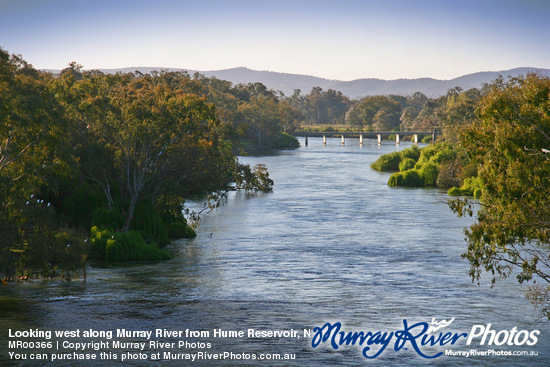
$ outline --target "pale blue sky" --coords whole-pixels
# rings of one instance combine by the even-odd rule
[[[0,47],[12,53],[18,53],[37,68],[63,69],[70,61],[76,61],[88,69],[148,66],[211,70],[243,66],[253,69],[313,75],[332,79],[347,80],[372,77],[386,79],[430,77],[447,80],[471,72],[504,70],[522,66],[550,68],[550,0],[339,0],[222,1],[218,0],[177,1],[173,0],[95,0],[91,1],[65,0],[0,0]]]

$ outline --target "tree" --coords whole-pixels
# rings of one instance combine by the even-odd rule
[[[74,173],[74,164],[67,138],[67,122],[63,117],[63,107],[57,102],[54,93],[50,90],[47,77],[28,64],[19,56],[11,56],[0,48],[0,249],[0,275],[13,277],[17,267],[34,271],[41,271],[49,273],[59,267],[67,269],[81,266],[80,253],[71,251],[84,243],[74,235],[61,229],[55,218],[55,210],[52,204],[44,201],[50,192],[59,192],[60,181]]]
[[[399,127],[400,121],[399,119],[402,113],[400,103],[394,99],[384,96],[370,96],[360,100],[349,110],[346,116],[346,121],[348,125],[363,128],[365,127],[378,130],[393,130]]]
[[[471,124],[477,117],[475,113],[476,108],[481,97],[481,93],[478,89],[474,88],[467,91],[463,91],[457,87],[448,91],[446,101],[446,108],[444,114],[440,114],[441,118],[440,125],[446,141],[450,142],[454,142],[457,140],[459,131],[465,126]]]
[[[129,201],[125,211],[125,221],[122,231],[129,231],[137,201],[145,195],[151,197],[157,195],[162,182],[173,172],[173,153],[192,136],[195,143],[202,138],[207,138],[212,126],[217,123],[214,107],[203,98],[174,89],[164,83],[157,83],[155,78],[148,76],[119,80],[113,87],[102,91],[99,95],[91,96],[86,100],[85,115],[89,122],[88,128],[94,139],[104,145],[110,153],[116,169],[120,188]],[[113,77],[108,76],[107,82]]]
[[[317,86],[312,88],[309,94],[304,97],[300,97],[300,90],[296,89],[291,97],[287,99],[292,106],[299,109],[305,117],[306,123],[311,124],[343,124],[345,120],[345,116],[352,102],[339,91],[330,89],[326,91]]]
[[[446,97],[444,96],[437,99],[430,99],[425,102],[413,123],[412,126],[413,129],[424,130],[432,130],[441,126],[441,122],[445,117],[445,113]]]
[[[460,137],[460,143],[471,159],[478,167],[478,173],[483,185],[480,209],[476,221],[466,232],[468,244],[467,252],[463,256],[470,261],[470,276],[478,282],[483,269],[493,275],[493,283],[497,277],[506,277],[514,273],[519,283],[534,281],[529,294],[532,301],[550,319],[550,261],[548,245],[550,241],[550,156],[550,78],[529,73],[525,78],[513,78],[505,82],[501,77],[486,88],[486,96],[482,99],[478,112],[480,119],[463,131]],[[450,206],[459,214],[472,213],[471,204],[463,200],[454,200]]]
[[[274,97],[266,96],[261,94],[251,97],[249,102],[242,103],[238,109],[244,121],[246,128],[246,132],[249,138],[255,142],[255,147],[259,150],[264,149],[270,145],[270,141],[281,131],[281,127],[279,123],[279,101]]]
[[[406,98],[406,106],[404,107],[400,118],[401,122],[401,130],[404,131],[413,129],[415,120],[422,109],[423,105],[429,100],[425,95],[420,92],[416,92],[411,96]]]

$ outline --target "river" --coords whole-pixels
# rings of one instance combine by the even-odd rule
[[[177,353],[199,351],[214,353],[233,352],[245,359],[201,360],[193,365],[293,365],[297,366],[414,365],[454,366],[491,365],[537,366],[550,365],[550,326],[536,320],[536,313],[524,296],[524,289],[511,280],[498,281],[493,289],[487,276],[478,287],[468,276],[469,263],[460,257],[465,248],[463,229],[473,222],[471,218],[457,218],[446,205],[446,192],[436,189],[389,188],[386,183],[390,174],[373,171],[369,165],[381,155],[411,145],[367,140],[361,148],[356,139],[348,139],[344,147],[338,139],[330,139],[325,147],[320,138],[309,138],[309,146],[268,156],[240,158],[243,163],[265,163],[275,184],[273,192],[250,194],[231,192],[225,205],[203,216],[196,239],[173,241],[168,248],[175,258],[164,262],[120,266],[88,265],[86,280],[60,281],[27,281],[0,287],[0,365],[58,365],[49,361],[13,361],[8,356],[8,330],[130,330],[147,331],[159,329],[209,331],[209,337],[183,339],[196,343],[210,343],[211,348],[189,350],[173,348],[165,349]],[[431,322],[434,317],[437,321],[455,319],[451,325],[437,332],[469,333],[474,325],[491,325],[491,330],[541,330],[534,346],[481,345],[478,337],[468,347],[464,336],[452,345],[419,348],[429,357],[448,348],[459,351],[537,351],[537,356],[443,356],[433,359],[423,359],[410,343],[400,350],[394,350],[395,338],[378,357],[367,361],[362,354],[364,346],[342,346],[335,350],[328,341],[313,349],[305,331],[331,323],[341,322],[343,331],[391,332],[405,329],[403,323]],[[180,360],[145,361],[135,360],[123,362],[104,359],[93,362],[63,361],[59,365],[183,366],[191,364]],[[248,338],[248,330],[297,330],[296,338],[258,337]],[[247,359],[245,355],[258,357],[263,354],[293,354],[295,359],[283,361]],[[245,337],[213,338],[214,329],[245,332]],[[177,343],[182,337],[163,337],[155,340]],[[144,336],[125,339],[132,342],[150,342]],[[148,358],[156,351],[147,344],[144,351]],[[105,349],[114,353],[133,349]],[[372,345],[371,356],[381,346]]]

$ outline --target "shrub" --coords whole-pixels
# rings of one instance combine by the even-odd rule
[[[463,185],[462,184],[461,189],[465,194],[466,195],[473,196],[474,194],[475,189],[481,189],[482,187],[481,179],[478,177],[471,177],[465,179]]]
[[[477,187],[476,187],[473,192],[473,195],[474,199],[480,199],[481,197],[482,192],[481,188]]]
[[[114,229],[117,228],[121,228],[124,224],[125,219],[124,215],[121,210],[113,209],[114,210],[109,210],[105,208],[97,208],[92,212],[91,219],[91,225],[101,228],[110,228]]]
[[[480,199],[482,195],[482,185],[481,180],[477,177],[472,177],[464,180],[464,184],[460,188],[454,187],[447,191],[448,195],[457,196],[459,195],[472,196],[477,199]]]
[[[455,186],[459,186],[461,181],[459,177],[461,170],[460,160],[456,159],[455,160],[448,162],[443,163],[439,165],[438,174],[436,183],[437,187],[444,188],[450,188]]]
[[[409,158],[403,158],[399,164],[399,171],[403,172],[413,168],[414,167],[416,162],[413,159]]]
[[[420,155],[415,168],[419,168],[426,163],[428,163],[432,157],[436,155],[442,148],[442,144],[435,144],[422,148],[420,151]]]
[[[409,158],[415,161],[416,162],[419,158],[422,150],[415,145],[411,147],[403,150],[399,153],[402,159]]]
[[[196,232],[190,227],[185,223],[181,222],[171,222],[169,225],[169,237],[172,238],[191,238],[196,237]]]
[[[424,143],[431,143],[432,139],[432,136],[430,135],[426,135],[422,138],[421,142]]]
[[[372,162],[371,166],[374,170],[381,171],[399,171],[399,164],[401,161],[401,156],[399,152],[393,152],[388,154],[380,156],[373,164]]]
[[[300,145],[299,141],[293,136],[287,133],[283,132],[280,132],[276,137],[275,147],[273,148],[282,149],[295,149],[299,147]]]
[[[453,188],[448,189],[447,194],[451,196],[458,196],[462,195],[462,192],[460,188],[456,187],[451,187]]]
[[[419,187],[424,186],[424,182],[417,170],[407,170],[409,171],[402,172],[403,178],[401,185],[401,186],[410,187]]]
[[[419,174],[424,183],[424,186],[435,186],[437,181],[438,173],[438,166],[432,163],[425,163],[419,170]]]
[[[409,171],[399,172],[393,173],[390,177],[388,182],[388,186],[393,187],[397,186],[410,187],[419,187],[424,186],[424,182],[416,170],[407,170]]]
[[[453,150],[449,148],[443,148],[445,149],[439,151],[434,155],[430,158],[429,162],[438,165],[442,163],[451,161],[455,159],[456,157],[456,152]]]
[[[155,209],[150,201],[141,201],[136,206],[131,225],[132,229],[143,232],[144,239],[152,242],[156,242],[160,245],[163,246],[169,243],[169,238],[167,226],[160,216],[159,212]]]
[[[62,273],[69,272],[81,269],[85,266],[86,258],[86,254],[88,251],[88,245],[86,241],[84,241],[86,234],[81,232],[79,229],[69,228],[60,228],[55,235],[55,244],[53,250],[53,256],[50,260],[50,264],[54,265],[54,269],[61,269]]]
[[[396,172],[391,175],[388,182],[388,186],[393,187],[397,186],[401,186],[401,184],[403,180],[403,173],[401,172]]]
[[[105,259],[111,261],[141,261],[162,260],[169,259],[170,255],[166,251],[159,249],[155,243],[146,243],[139,233],[134,231],[115,233],[112,239],[108,239],[106,245]]]
[[[91,242],[90,257],[93,259],[97,259],[101,260],[105,259],[105,255],[107,243],[108,240],[112,238],[113,234],[112,230],[106,229],[101,230],[96,226],[91,227],[90,242]]]

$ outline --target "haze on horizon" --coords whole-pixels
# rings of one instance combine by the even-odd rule
[[[433,0],[353,0],[331,1],[324,0],[236,1],[210,0],[195,1],[159,0],[80,1],[56,0],[0,0],[0,48],[20,55],[38,69],[63,69],[73,60],[89,69],[136,67],[180,68],[205,71],[244,67],[251,69],[310,75],[337,80],[372,78],[389,79],[429,77],[440,79],[450,79],[466,74],[482,71],[496,71],[522,67],[550,68],[550,49],[547,44],[550,37],[550,2],[543,0],[451,0],[447,1]]]

